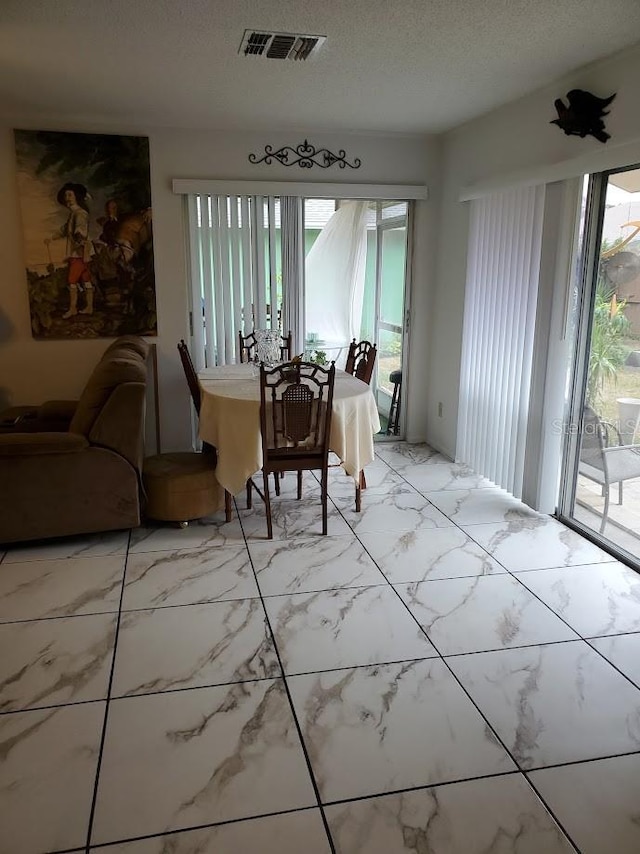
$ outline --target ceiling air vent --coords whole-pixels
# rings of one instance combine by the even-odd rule
[[[327,37],[322,36],[302,34],[278,33],[259,31],[245,30],[239,52],[243,56],[259,56],[271,59],[283,60],[287,59],[301,61],[305,61],[316,54]]]

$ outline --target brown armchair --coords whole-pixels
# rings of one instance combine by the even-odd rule
[[[94,370],[77,404],[67,403],[64,413],[73,414],[66,430],[34,429],[40,413],[50,411],[47,406],[30,408],[35,414],[16,424],[17,430],[0,432],[0,479],[1,485],[0,542],[4,543],[127,528],[140,525],[140,473],[142,464],[148,345],[142,338],[126,336],[111,344]]]

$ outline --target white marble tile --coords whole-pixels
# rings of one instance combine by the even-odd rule
[[[260,543],[250,541],[249,550],[263,595],[268,596],[290,593],[300,593],[339,588],[368,586],[384,583],[385,579],[358,540],[353,535],[341,537],[323,537],[309,540],[301,539]]]
[[[189,550],[150,552],[130,555],[128,559],[123,600],[123,610],[192,604],[212,601],[255,597],[259,595],[247,550],[245,545],[220,547],[215,546]]]
[[[451,463],[446,457],[425,444],[412,444],[404,442],[380,442],[375,445],[376,455],[399,473],[410,466],[426,463],[430,464]]]
[[[583,641],[573,642],[453,657],[447,660],[450,666],[523,769],[640,750],[640,692]]]
[[[338,854],[405,854],[409,852],[443,854],[570,854],[575,851],[522,774],[511,775],[457,783],[326,807],[326,814]]]
[[[263,608],[259,599],[247,599],[123,613],[120,625],[112,691],[113,696],[148,693],[267,678],[279,675],[280,671],[273,643],[267,626]]]
[[[296,712],[323,802],[383,793],[410,787],[433,784],[514,770],[515,766],[475,708],[441,660],[425,660],[289,677],[288,682]]]
[[[5,563],[39,560],[47,560],[67,558],[98,557],[126,554],[129,538],[129,530],[94,534],[77,537],[70,537],[52,540],[37,544],[29,544],[13,547],[9,549],[5,558]]]
[[[183,529],[168,523],[150,527],[142,527],[132,530],[129,550],[129,554],[159,551],[177,551],[229,545],[235,546],[244,544],[244,539],[236,510],[234,507],[231,522],[225,523],[224,512],[215,514],[214,517],[191,521],[187,527]]]
[[[104,702],[75,705],[53,709],[20,712],[0,716],[0,829],[0,848],[8,854],[36,854],[85,846],[104,716]]]
[[[431,657],[438,655],[390,586],[346,589],[266,598],[265,603],[285,672],[289,674]]]
[[[320,499],[308,498],[299,501],[272,496],[271,506],[272,510],[273,540],[284,540],[297,537],[320,537],[322,529],[322,511]],[[247,540],[267,540],[267,527],[265,507],[261,499],[256,498],[253,509],[241,511],[241,520]],[[351,530],[329,499],[328,508],[328,534],[332,536],[351,535]]]
[[[340,508],[345,518],[356,534],[375,532],[414,532],[424,529],[452,527],[453,523],[415,490],[385,494],[369,494],[368,490],[362,495],[361,512],[357,513],[352,505],[340,504]]]
[[[2,624],[0,628],[0,711],[4,712],[106,698],[110,673],[117,619],[116,614],[96,614],[87,616]]]
[[[0,622],[118,611],[125,560],[124,556],[110,556],[89,558],[42,560],[0,565]]]
[[[128,843],[123,843],[90,849],[97,854],[168,854],[249,854],[253,852],[264,854],[330,854],[329,842],[319,810],[307,809],[291,813],[246,820],[223,825],[181,832]]]
[[[95,844],[316,805],[316,799],[283,682],[274,680],[119,699],[111,702],[99,782],[92,840]]]
[[[607,562],[614,560],[611,556],[578,534],[550,517],[540,516],[494,524],[487,524],[464,526],[465,531],[494,557],[509,570],[514,572],[574,565]]]
[[[519,521],[525,519],[538,518],[539,514],[504,490],[495,487],[486,489],[448,490],[426,493],[426,497],[442,512],[455,523],[463,526],[477,524],[508,521]]]
[[[391,583],[481,575],[507,572],[493,558],[457,527],[449,527],[396,533],[361,533],[358,537]]]
[[[589,639],[589,643],[640,688],[640,633]]]
[[[396,589],[440,653],[445,655],[522,646],[559,641],[576,639],[577,635],[527,590],[512,575],[491,575],[396,585]]]
[[[519,575],[521,581],[580,634],[585,637],[640,631],[640,575],[618,562],[524,572]]]
[[[477,474],[470,467],[455,463],[445,463],[435,466],[429,463],[421,463],[414,465],[402,468],[402,476],[415,488],[424,493],[445,490],[466,490],[484,488],[495,488],[495,484],[487,479]]]
[[[531,772],[530,777],[532,782],[583,854],[636,854],[640,849],[640,826],[638,802],[638,782],[640,778],[640,755],[636,754]]]
[[[376,461],[365,468],[366,489],[361,492],[363,496],[373,494],[387,494],[399,491],[411,491],[412,487],[399,475],[392,470],[387,464],[380,461]],[[355,482],[353,478],[346,476],[343,470],[332,470],[329,479],[329,495],[334,498],[349,499],[355,499]]]

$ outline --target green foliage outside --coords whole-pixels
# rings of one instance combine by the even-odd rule
[[[623,367],[630,351],[624,340],[630,333],[630,323],[624,313],[626,301],[617,301],[615,289],[609,285],[600,267],[597,283],[592,326],[587,387],[587,403],[597,411],[601,410],[608,396],[607,389],[616,384],[618,371]],[[607,241],[603,241],[601,253],[610,248]]]
[[[308,361],[316,364],[322,366],[327,364],[327,356],[325,351],[321,350],[314,350],[309,352],[308,357]]]
[[[623,339],[629,332],[630,324],[624,313],[625,301],[617,302],[615,298],[615,292],[599,281],[597,287],[593,318],[587,389],[587,402],[597,410],[602,405],[606,385],[615,384],[618,371],[624,366],[629,350]]]

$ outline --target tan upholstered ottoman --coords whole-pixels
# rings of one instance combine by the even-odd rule
[[[161,454],[145,458],[143,470],[143,481],[147,498],[146,515],[152,519],[183,523],[210,515],[224,506],[224,490],[218,483],[214,475],[215,455],[191,452]]]

